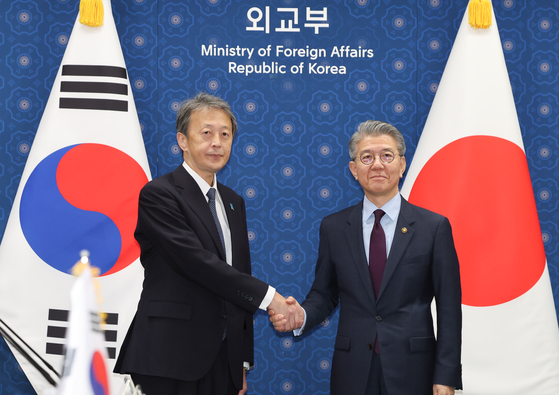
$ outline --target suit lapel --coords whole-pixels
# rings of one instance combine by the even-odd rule
[[[206,228],[212,239],[219,254],[221,259],[225,260],[224,252],[214,219],[205,196],[203,194],[195,180],[188,173],[181,164],[173,173],[175,185],[181,192],[181,195],[185,203],[191,207],[193,211],[200,219]]]
[[[393,240],[383,276],[381,287],[379,294],[379,299],[395,271],[415,233],[413,226],[415,220],[413,215],[412,206],[402,197],[402,201],[399,215],[397,221]]]
[[[351,212],[348,218],[348,226],[346,230],[346,234],[353,259],[353,263],[355,264],[358,274],[369,297],[373,303],[376,303],[376,299],[374,294],[368,266],[366,255],[364,250],[363,239],[362,219],[363,201],[359,202]]]

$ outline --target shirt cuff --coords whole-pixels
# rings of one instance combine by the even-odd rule
[[[307,321],[307,317],[306,310],[303,308],[302,307],[304,314],[304,321],[302,326],[301,327],[301,328],[293,330],[293,334],[295,337],[300,336],[303,332]]]
[[[271,303],[276,292],[275,288],[271,286],[270,285],[266,294],[259,307],[259,309],[266,311],[268,307]]]

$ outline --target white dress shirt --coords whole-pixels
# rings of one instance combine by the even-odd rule
[[[230,227],[225,212],[225,208],[217,186],[217,181],[216,176],[214,173],[213,185],[216,190],[216,210],[222,230],[226,252],[226,262],[230,265],[232,265],[232,248]],[[196,182],[208,202],[207,193],[212,186],[211,186],[185,162],[183,160],[183,166]],[[274,287],[269,286],[268,290],[259,307],[262,310],[266,311],[272,301],[276,291]]]

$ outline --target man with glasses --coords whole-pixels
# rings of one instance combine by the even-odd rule
[[[461,294],[459,266],[449,222],[445,217],[413,205],[400,196],[398,185],[406,167],[404,138],[392,124],[370,120],[359,125],[349,142],[350,171],[364,190],[364,199],[356,205],[324,218],[320,228],[320,243],[314,283],[302,306],[305,311],[305,321],[301,329],[294,328],[280,315],[270,311],[270,319],[278,331],[294,330],[296,336],[308,331],[324,320],[340,304],[340,315],[331,372],[331,394],[448,395],[461,388]],[[431,307],[433,298],[436,302],[437,332],[435,336]]]

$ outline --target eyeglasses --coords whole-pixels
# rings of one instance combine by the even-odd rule
[[[393,162],[396,156],[402,156],[398,154],[395,154],[392,150],[385,149],[378,155],[382,163],[387,164]],[[361,162],[365,165],[370,165],[374,163],[375,158],[376,154],[369,152],[363,152],[359,158]]]

